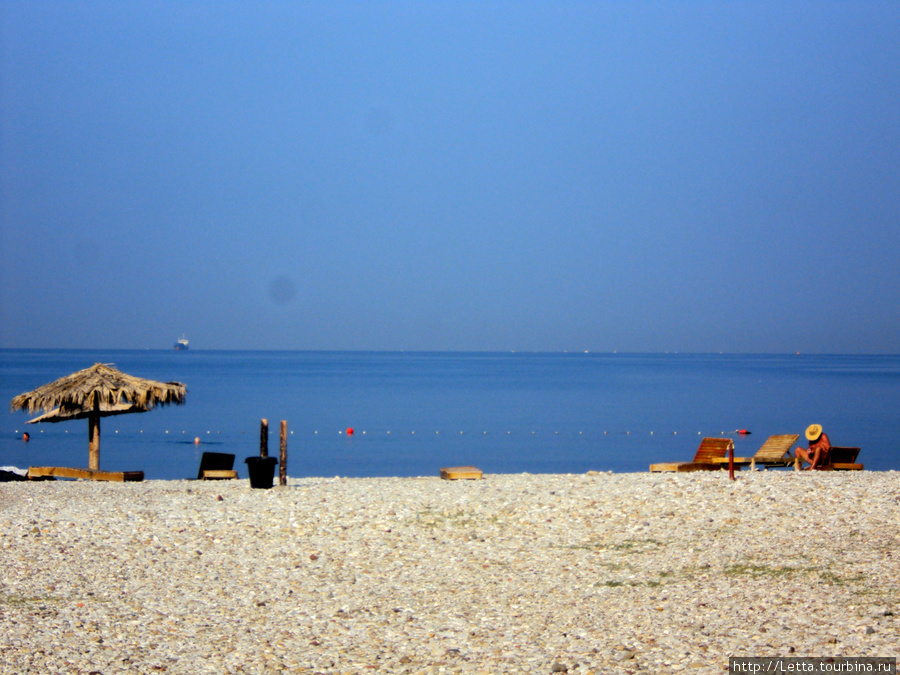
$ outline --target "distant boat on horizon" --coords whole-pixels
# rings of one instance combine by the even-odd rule
[[[174,343],[174,350],[179,351],[184,351],[189,349],[189,341],[182,334],[182,337]]]

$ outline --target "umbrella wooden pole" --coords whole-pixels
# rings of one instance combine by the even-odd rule
[[[100,418],[99,414],[94,414],[89,416],[89,469],[95,470],[99,470],[100,429]]]

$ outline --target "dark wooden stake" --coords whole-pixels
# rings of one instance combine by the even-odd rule
[[[279,468],[279,485],[284,486],[287,484],[287,473],[286,469],[287,461],[287,422],[283,419],[280,424],[280,445]]]
[[[268,419],[261,419],[260,438],[260,457],[268,457]]]
[[[729,465],[729,477],[731,481],[735,480],[734,450],[733,444],[731,444],[729,448],[728,467]]]

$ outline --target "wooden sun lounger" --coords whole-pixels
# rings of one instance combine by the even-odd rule
[[[855,462],[860,451],[860,448],[832,446],[830,453],[831,464],[826,466],[826,470],[863,470],[864,465]]]
[[[144,481],[144,471],[111,472],[81,468],[55,467],[30,467],[28,474],[30,478],[51,477],[120,482],[133,481]]]
[[[733,448],[733,440],[728,438],[703,438],[694,458],[691,462],[662,463],[650,465],[650,472],[688,472],[706,470],[717,470],[723,468],[722,459],[726,457],[728,451]]]
[[[734,458],[736,468],[749,465],[752,469],[760,465],[767,467],[793,467],[797,471],[800,467],[797,458],[790,454],[790,447],[799,440],[799,435],[781,435],[770,437],[753,457],[747,458]],[[855,462],[860,450],[859,448],[832,446],[830,452],[830,462],[821,468],[824,470],[863,470],[864,465]]]
[[[771,435],[758,451],[751,457],[734,457],[734,464],[737,468],[748,466],[753,470],[756,466],[771,467],[790,467],[795,465],[795,459],[789,452],[799,438],[799,434]],[[720,460],[726,465],[729,459],[725,458]]]
[[[233,467],[235,456],[234,454],[214,452],[204,452],[201,457],[201,461],[197,476],[198,480],[203,479],[209,480],[218,479],[237,479],[237,471]]]

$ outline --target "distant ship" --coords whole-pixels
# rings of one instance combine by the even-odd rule
[[[179,351],[188,350],[189,348],[189,342],[183,335],[182,338],[177,341],[174,345],[174,349]]]

